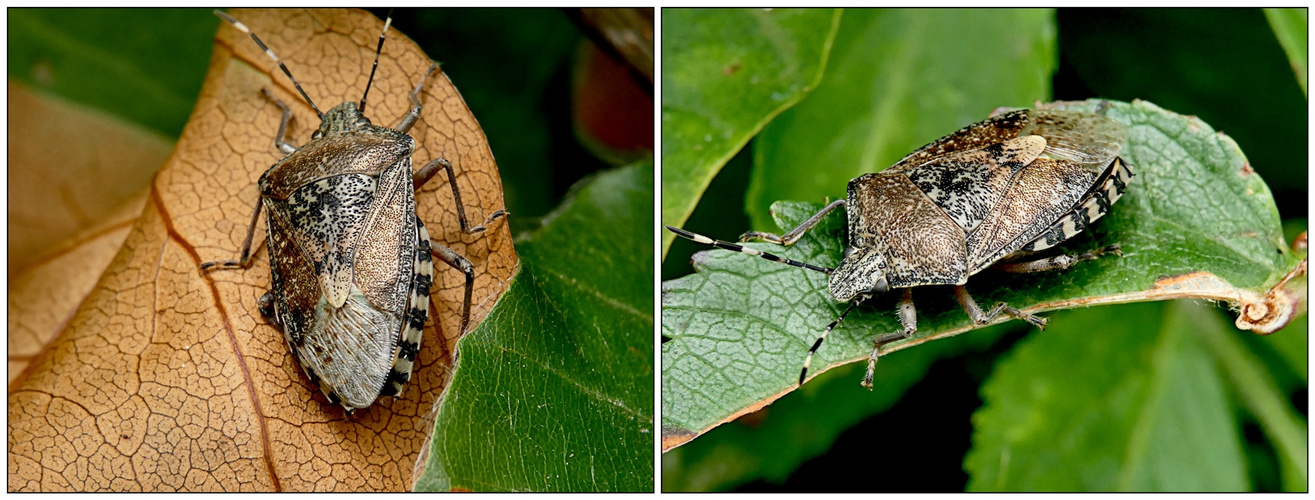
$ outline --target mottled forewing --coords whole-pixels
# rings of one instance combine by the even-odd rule
[[[1046,147],[1045,140],[1035,135],[1007,140],[975,150],[950,154],[935,159],[903,173],[936,205],[965,232],[971,232],[981,223],[991,209],[1003,199],[1015,174],[1038,157]]]
[[[885,170],[890,173],[906,171],[941,157],[958,153],[980,149],[994,144],[998,144],[1017,137],[1029,124],[1029,110],[1019,110],[1001,114],[970,125],[919,148]]]
[[[409,160],[403,160],[379,173],[373,202],[360,214],[352,213],[350,228],[354,235],[349,298],[340,308],[327,307],[307,337],[304,363],[315,370],[324,382],[323,386],[333,391],[345,408],[365,408],[374,402],[389,378],[394,364],[413,279],[417,230]]]
[[[276,315],[291,349],[295,352],[303,343],[303,338],[314,323],[316,314],[316,305],[322,298],[320,283],[313,264],[299,248],[293,238],[287,217],[285,204],[277,200],[265,199],[264,203],[267,216],[267,241],[270,255],[271,291],[274,299]]]
[[[1019,249],[1020,252],[1033,252],[1047,249],[1079,234],[1095,221],[1110,211],[1111,207],[1125,192],[1134,175],[1129,165],[1120,158],[1116,158],[1096,182],[1096,184],[1074,208],[1053,223],[1037,237]]]
[[[270,209],[287,221],[287,230],[308,261],[313,264],[326,301],[333,307],[342,307],[351,291],[353,275],[353,254],[356,250],[367,216],[376,204],[377,177],[365,174],[331,175],[312,182],[293,192],[286,202],[274,200]]]
[[[933,284],[954,284],[963,282],[967,279],[964,231],[925,195],[909,178],[902,174],[883,173],[866,174],[851,181],[849,185],[849,230],[851,247],[872,248],[884,255],[887,262],[887,280],[890,287],[894,288]]]
[[[368,213],[361,215],[362,224],[354,257],[354,282],[374,307],[399,316],[403,316],[413,275],[417,231],[415,221],[415,202],[411,178],[411,163],[408,158],[387,169],[379,175],[377,201]]]
[[[908,155],[885,171],[890,172],[906,171],[947,155],[979,149],[1018,137],[1030,135],[1040,136],[1046,140],[1047,147],[1043,155],[1055,159],[1066,159],[1082,164],[1093,171],[1100,172],[1121,152],[1126,142],[1127,134],[1126,126],[1104,115],[1072,111],[1023,109],[1004,113],[970,125],[928,144]]]
[[[1100,174],[1075,161],[1039,158],[1018,172],[1001,202],[994,207],[977,229],[968,235],[969,274],[975,273],[1019,249],[1046,231],[1053,223],[1072,210],[1095,183]]]

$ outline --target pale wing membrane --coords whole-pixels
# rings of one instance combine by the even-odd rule
[[[1047,141],[1047,147],[1044,154],[1051,159],[1073,161],[1097,173],[1103,172],[1121,152],[1127,139],[1127,129],[1125,125],[1102,115],[1069,111],[1031,110],[1029,125],[1023,129],[1022,134],[1039,135]]]

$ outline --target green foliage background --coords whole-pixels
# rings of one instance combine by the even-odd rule
[[[651,491],[654,487],[652,381],[652,230],[653,168],[651,160],[615,170],[586,151],[571,131],[571,75],[576,47],[585,37],[560,9],[397,9],[392,26],[412,39],[441,64],[482,126],[500,169],[512,231],[525,266],[490,318],[461,342],[472,354],[460,360],[451,397],[438,417],[447,430],[435,433],[436,444],[419,487],[508,491]],[[210,9],[9,9],[9,75],[11,80],[119,117],[126,123],[177,138],[187,120],[206,73],[218,20]],[[388,9],[372,11],[382,18]]]
[[[1049,313],[1051,327],[1043,335],[1014,322],[911,348],[884,359],[877,369],[881,384],[873,394],[858,389],[862,363],[831,370],[758,413],[724,425],[663,456],[663,489],[764,491],[1161,490],[1305,490],[1306,362],[1305,316],[1275,335],[1260,337],[1232,328],[1230,313],[1201,304],[1154,303]],[[775,117],[725,165],[704,191],[674,192],[664,184],[664,195],[699,199],[690,219],[662,222],[729,240],[748,229],[775,230],[766,208],[778,198],[819,202],[844,196],[844,181],[860,172],[879,170],[918,146],[987,115],[996,106],[1029,106],[1033,100],[1144,99],[1181,114],[1193,115],[1234,138],[1273,192],[1288,240],[1306,227],[1307,146],[1304,54],[1285,53],[1280,38],[1305,39],[1305,18],[1290,12],[1269,12],[1274,28],[1259,9],[1062,9],[1019,11],[848,10],[842,13],[820,83],[796,105]],[[1075,363],[1144,375],[1145,383],[1061,385]],[[703,247],[677,238],[664,255],[664,281],[690,274],[690,255]],[[809,110],[838,106],[815,102],[832,100],[860,109],[862,137],[841,135],[852,128]],[[1118,391],[1133,390],[1140,413],[1099,412]],[[665,35],[700,36],[698,27],[664,24]],[[1221,432],[1203,448],[1180,448],[1193,437]],[[1013,474],[1000,474],[1002,449],[1013,465]],[[1031,432],[996,440],[992,432]],[[682,64],[664,58],[664,72]],[[1025,474],[1029,463],[1048,473]],[[736,43],[710,36],[706,44]],[[713,18],[719,11],[694,11]],[[819,21],[815,34],[830,28]],[[1264,404],[1250,398],[1264,393]]]

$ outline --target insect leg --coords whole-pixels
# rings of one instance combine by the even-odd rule
[[[213,269],[231,269],[248,267],[255,253],[251,251],[253,239],[254,230],[260,214],[263,202],[263,197],[258,197],[256,205],[239,258],[235,260],[213,261],[205,262],[200,265],[200,270],[203,272]]]
[[[997,304],[990,312],[983,312],[966,290],[963,285],[956,285],[954,289],[956,298],[969,316],[975,323],[980,325],[988,323],[1001,313],[1005,313],[1014,318],[1026,321],[1043,330],[1048,319],[1025,313],[1002,302]]]
[[[813,355],[820,347],[829,333],[863,300],[859,299],[851,303],[841,314],[838,318],[830,323],[816,340],[810,349],[805,359],[799,378],[798,384],[802,385],[805,380]]]
[[[291,118],[291,112],[289,107],[270,93],[268,89],[262,88],[261,91],[263,95],[271,100],[282,109],[282,117],[274,142],[276,149],[286,154],[291,154],[297,151],[297,147],[285,141],[286,135],[286,130]]]
[[[872,390],[874,373],[880,349],[888,344],[909,338],[916,332],[916,312],[911,295],[911,288],[905,288],[903,296],[897,307],[897,314],[903,328],[902,332],[881,335],[873,340],[874,348],[868,359],[868,366],[861,386]]]
[[[400,121],[392,128],[406,134],[419,118],[423,106],[419,99],[419,95],[428,77],[438,69],[438,64],[432,64],[423,76],[413,91],[409,94],[409,98],[413,105],[412,109],[400,119]]]
[[[413,179],[414,188],[418,190],[426,182],[440,169],[446,170],[453,193],[460,225],[464,233],[473,234],[485,231],[492,222],[507,215],[505,211],[500,209],[489,215],[483,223],[474,227],[469,227],[464,210],[464,205],[461,198],[451,163],[447,160],[441,157],[431,161],[414,174]]]
[[[815,214],[795,228],[784,235],[780,236],[774,234],[756,231],[750,231],[745,233],[740,237],[740,241],[744,242],[752,240],[761,240],[785,246],[791,245],[797,241],[802,235],[814,226],[827,214],[839,206],[846,206],[846,199],[838,199],[828,205],[819,212]]]
[[[760,257],[764,259],[792,266],[830,274],[834,269],[820,267],[789,259],[741,245],[712,239],[705,236],[667,225],[666,228],[679,236],[699,243],[713,246],[717,248],[739,252]]]
[[[1011,262],[1007,262],[995,265],[995,269],[1007,272],[1024,273],[1038,272],[1065,269],[1081,261],[1098,259],[1101,255],[1112,254],[1122,255],[1120,244],[1116,244],[1075,255],[1067,254],[1033,260]]]
[[[474,269],[472,265],[469,261],[441,243],[432,242],[432,254],[442,261],[464,273],[466,278],[461,327],[460,333],[464,334],[468,325],[472,296],[474,280]]]

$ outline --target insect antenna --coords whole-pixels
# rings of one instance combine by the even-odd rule
[[[820,347],[828,335],[838,324],[844,320],[846,316],[862,302],[861,298],[860,300],[855,300],[843,311],[839,317],[828,325],[820,336],[815,340],[806,357],[799,377],[798,384],[803,385],[813,356]]]
[[[318,117],[323,118],[323,114],[313,102],[292,75],[284,63],[260,40],[256,34],[251,31],[243,24],[232,17],[221,11],[215,9],[214,13],[219,17],[233,26],[241,32],[249,34],[253,40],[265,53],[269,57],[275,61],[292,82],[294,86],[316,113]]]
[[[376,56],[374,60],[369,78],[361,100],[358,107],[360,113],[364,114],[366,106],[368,94],[372,84],[373,78],[377,69],[382,48],[386,37],[386,33],[391,25],[391,18],[393,11],[390,7],[383,30],[380,35],[376,51]]]
[[[785,258],[777,255],[736,244],[713,239],[668,225],[666,228],[679,236],[699,243],[713,246],[719,248],[757,256],[767,260],[805,269],[831,274],[835,269],[821,267]]]

